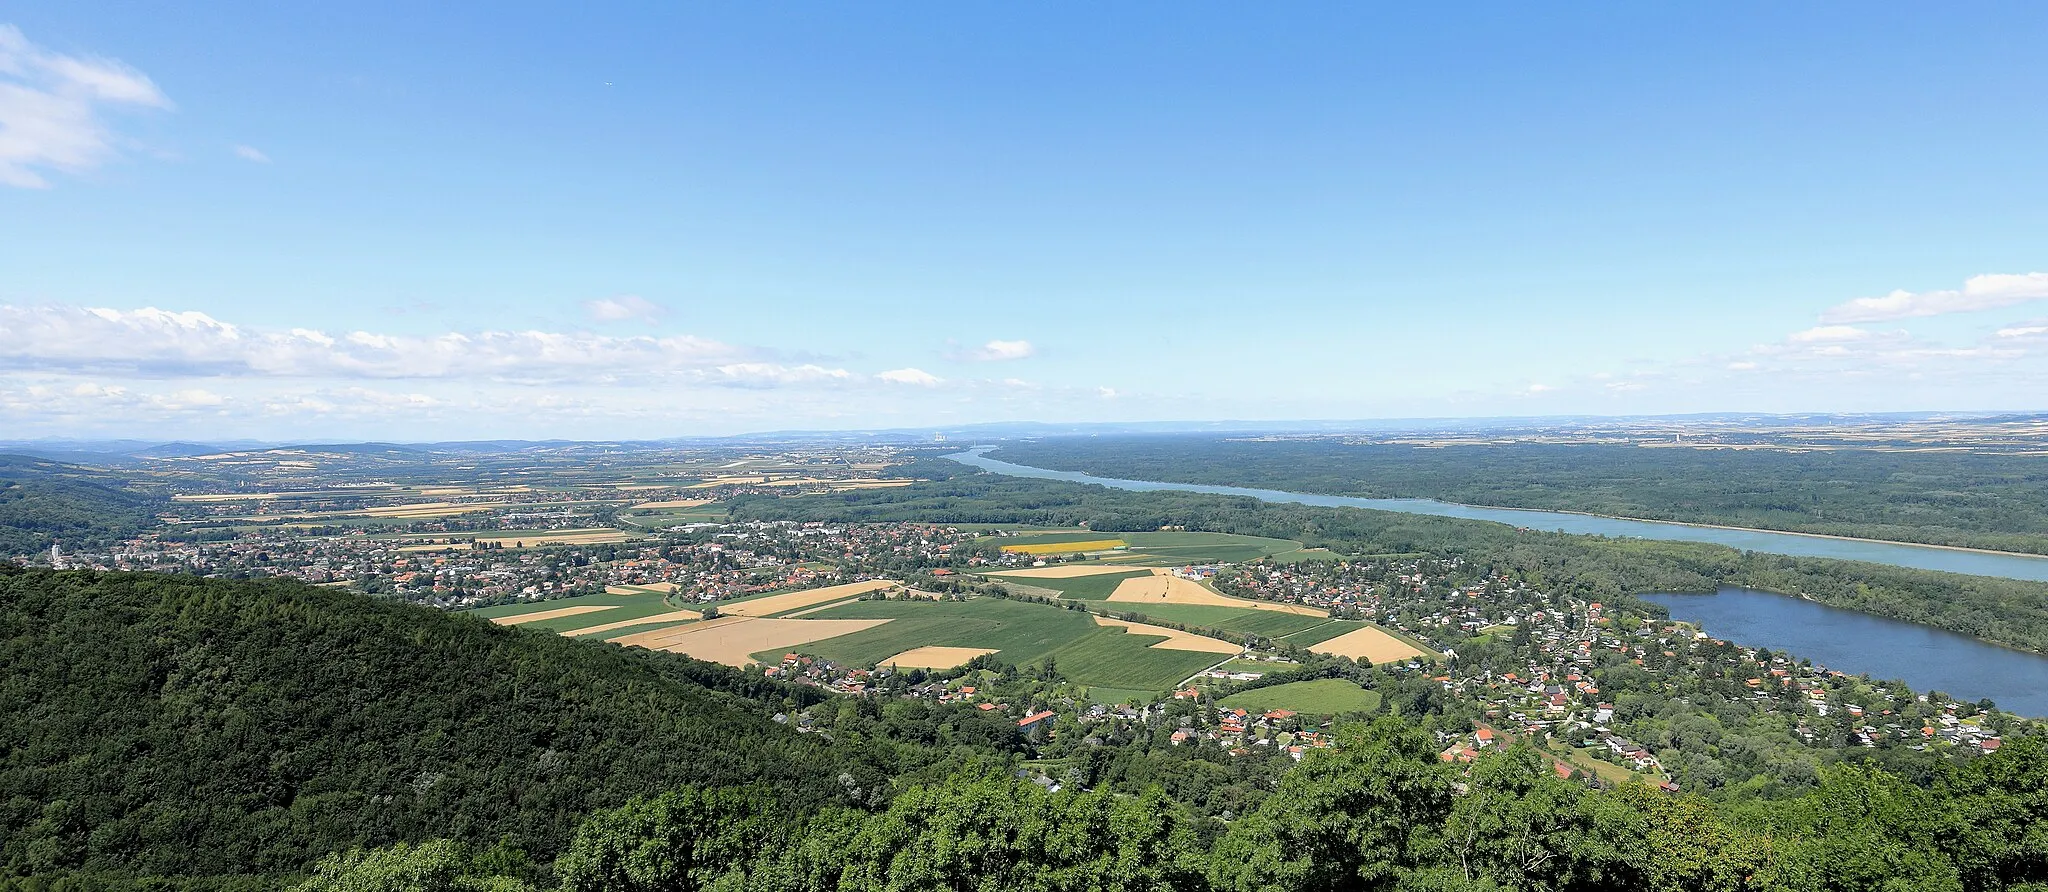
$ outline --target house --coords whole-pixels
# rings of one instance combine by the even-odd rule
[[[1017,721],[1019,730],[1031,738],[1036,739],[1040,738],[1051,725],[1057,713],[1053,711],[1047,710],[1030,715]]]
[[[1495,735],[1492,729],[1482,727],[1475,731],[1474,736],[1477,746],[1482,748],[1491,746],[1495,740]]]

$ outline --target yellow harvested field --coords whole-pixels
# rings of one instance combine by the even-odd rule
[[[1108,550],[1126,545],[1120,538],[1071,542],[1012,545],[1001,546],[1001,551],[1025,554],[1059,554],[1079,552]]]
[[[438,503],[421,503],[363,509],[360,513],[376,517],[418,517],[437,516],[506,507],[512,504],[502,501],[459,503],[442,502]]]
[[[900,669],[948,669],[962,665],[978,656],[996,653],[996,649],[941,646],[924,646],[879,661],[878,666],[894,666]]]
[[[1061,566],[990,572],[986,575],[1006,577],[1027,578],[1061,579],[1118,573],[1124,573],[1147,568],[1127,565],[1115,566],[1091,565],[1067,565]]]
[[[599,633],[632,626],[655,623],[689,621],[701,619],[701,613],[694,610],[677,610],[672,612],[617,621],[590,627],[564,631],[560,634],[570,637]]]
[[[709,488],[726,485],[758,485],[764,483],[767,478],[759,476],[741,477],[734,477],[729,476],[714,478],[684,487],[686,489],[694,489]]]
[[[1096,616],[1094,621],[1100,626],[1124,628],[1134,634],[1166,637],[1163,641],[1150,646],[1154,648],[1225,654],[1236,654],[1244,650],[1240,645],[1218,639],[1155,625],[1131,622]]]
[[[509,626],[612,609],[617,605],[582,605],[508,616],[492,617],[491,622]]]
[[[1233,598],[1219,594],[1193,581],[1170,575],[1166,571],[1155,570],[1153,576],[1132,578],[1122,581],[1107,600],[1116,603],[1186,604],[1235,607],[1327,618],[1328,610],[1303,606]]]
[[[725,615],[760,617],[855,598],[870,592],[896,586],[901,583],[889,580],[872,580],[775,595],[718,607],[720,613]]]
[[[520,543],[527,547],[549,545],[606,544],[626,541],[629,537],[622,531],[611,529],[573,529],[518,533],[508,533],[486,536],[478,535],[475,540],[496,543],[506,543],[509,548],[513,543]]]
[[[606,585],[603,592],[607,595],[647,595],[647,593],[658,593],[663,596],[676,590],[676,583],[645,583],[645,585]]]
[[[633,509],[674,509],[695,507],[712,503],[713,499],[684,499],[682,500],[656,501],[643,502],[630,507]]]
[[[1376,664],[1403,661],[1424,655],[1423,651],[1376,627],[1364,627],[1310,647],[1310,651],[1355,659],[1366,659]]]
[[[614,643],[684,654],[700,659],[741,667],[752,662],[751,654],[760,651],[782,649],[854,633],[889,622],[885,619],[859,620],[817,620],[783,619],[730,616],[670,629],[665,629],[613,639]]]

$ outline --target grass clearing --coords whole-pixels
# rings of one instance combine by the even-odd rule
[[[1246,633],[1270,637],[1279,637],[1309,629],[1326,622],[1325,618],[1230,606],[1183,604],[1134,604],[1120,602],[1097,605],[1118,612],[1138,613],[1152,619],[1222,631]]]
[[[467,611],[471,615],[499,622],[500,618],[515,617],[576,607],[592,606],[607,610],[602,620],[613,622],[624,620],[639,620],[673,610],[658,593],[637,593],[623,594],[608,592],[553,600],[504,605]],[[526,627],[559,632],[591,626],[594,618],[559,613],[554,618],[526,620],[520,624]]]
[[[1242,692],[1223,698],[1219,705],[1262,713],[1282,708],[1306,715],[1329,716],[1351,713],[1368,713],[1376,711],[1381,705],[1382,695],[1344,679],[1319,679],[1271,686]]]
[[[1120,539],[1093,539],[1067,542],[1008,545],[1001,546],[1001,551],[1033,555],[1042,555],[1100,551],[1105,551],[1123,547],[1126,543]]]
[[[897,654],[928,646],[994,649],[1003,662],[1026,667],[1053,656],[1061,673],[1076,684],[1149,692],[1163,691],[1220,659],[1216,654],[1151,648],[1157,639],[1098,626],[1091,614],[1041,604],[980,597],[969,601],[860,601],[839,605],[812,615],[819,619],[888,619],[884,625],[808,645],[801,650],[848,665],[871,666]]]
[[[1120,628],[1133,635],[1162,637],[1161,641],[1149,646],[1155,648],[1222,654],[1238,654],[1244,650],[1241,645],[1219,639],[1159,626],[1096,616],[1095,621],[1099,626]]]
[[[1314,645],[1348,634],[1359,629],[1370,627],[1369,623],[1350,620],[1333,620],[1303,631],[1283,636],[1284,640],[1291,644],[1312,649]]]
[[[1059,597],[1077,600],[1092,601],[1107,600],[1123,581],[1152,576],[1152,569],[1111,568],[1111,572],[1068,577],[1029,577],[1024,581],[1008,580],[1011,585],[1055,592]]]

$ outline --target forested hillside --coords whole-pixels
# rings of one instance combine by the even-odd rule
[[[23,456],[0,455],[0,555],[10,555],[47,549],[53,540],[61,539],[87,543],[129,535],[155,522],[153,515],[160,499],[128,488],[120,478],[86,468]]]
[[[1242,486],[1361,497],[1419,497],[1476,505],[1564,510],[1658,520],[1693,522],[2048,554],[2048,457],[2022,454],[1849,450],[1804,452],[1659,448],[1618,445],[1536,445],[1418,447],[1403,445],[1356,445],[1330,440],[1245,441],[1186,435],[1095,439],[1054,439],[1006,445],[990,457],[1027,465],[1129,479]]]
[[[1761,892],[2039,889],[2048,876],[2048,747],[2017,737],[1996,753],[1958,763],[1926,762],[1911,780],[1849,763],[1821,768],[1819,784],[1790,798],[1694,798],[1633,784],[1605,791],[1559,775],[1532,749],[1486,754],[1470,765],[1440,760],[1426,720],[1402,714],[1339,729],[1336,749],[1312,751],[1263,796],[1216,822],[1157,789],[1052,789],[1016,775],[1012,723],[933,703],[894,711],[879,698],[835,698],[687,659],[501,628],[474,619],[293,584],[224,582],[168,575],[0,570],[0,890],[296,890],[300,892],[865,892],[871,890],[1178,892],[1499,892]],[[827,734],[797,734],[767,716],[803,703],[838,713]]]
[[[962,472],[956,463],[927,458],[917,466],[942,479],[896,489],[787,498],[745,497],[732,501],[735,518],[820,520],[842,522],[903,520],[1084,526],[1103,531],[1142,531],[1171,526],[1290,539],[1360,555],[1428,552],[1456,556],[1509,570],[1560,592],[1600,600],[1647,592],[1707,592],[1725,583],[1806,596],[1827,604],[1918,622],[2037,652],[2048,653],[2048,584],[1907,569],[1875,564],[1748,553],[1716,545],[1578,536],[1516,529],[1501,524],[1391,512],[1264,503],[1251,498],[1176,492],[1136,492],[1062,482]]]
[[[2048,864],[2037,827],[2048,818],[2048,749],[2031,740],[1921,783],[1847,765],[1825,771],[1818,788],[1796,799],[1720,804],[1635,784],[1604,791],[1555,775],[1532,750],[1510,750],[1464,765],[1440,761],[1429,738],[1393,717],[1343,729],[1339,748],[1311,753],[1266,799],[1211,838],[1169,797],[1042,789],[989,766],[965,769],[942,782],[912,787],[880,810],[832,809],[798,819],[766,789],[674,790],[590,817],[554,870],[562,892],[946,892],[1853,892],[1984,892],[2040,889]],[[433,845],[329,858],[299,892],[530,890],[455,846]]]
[[[333,850],[442,837],[480,847],[503,842],[545,862],[562,849],[583,814],[681,784],[761,786],[791,810],[879,801],[895,781],[936,759],[935,750],[864,735],[799,735],[769,717],[825,696],[687,658],[498,627],[478,619],[291,583],[242,583],[153,574],[25,571],[0,564],[0,875],[71,873],[85,876],[295,874]],[[918,730],[935,743],[998,753],[1011,723],[940,715]]]

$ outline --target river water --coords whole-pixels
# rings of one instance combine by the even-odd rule
[[[2006,710],[2028,716],[2048,716],[2048,657],[2002,648],[1962,635],[1760,591],[1729,587],[1710,595],[1646,595],[1646,599],[1665,605],[1676,619],[1697,623],[1711,635],[1748,646],[1783,651],[1839,671],[1905,681],[1917,691],[1938,690],[1970,701],[1988,697]],[[1124,480],[1023,466],[986,458],[985,447],[947,457],[998,474],[1096,484],[1134,491],[1183,491],[1252,497],[1272,502],[1365,508],[1500,522],[1517,526],[1570,533],[1716,543],[1750,551],[1863,561],[1915,568],[2033,580],[2048,580],[2048,558],[1984,553],[1902,544],[1609,518],[1549,511],[1473,507],[1422,499],[1370,499],[1221,486]]]
[[[1699,624],[1709,635],[1748,646],[1781,651],[1842,672],[1904,681],[1917,692],[1936,690],[1971,701],[1989,697],[2007,711],[2030,716],[2048,716],[2048,657],[2007,649],[1943,630],[1822,605],[1786,595],[1727,586],[1713,594],[1651,594],[1643,598],[1668,607],[1673,618]]]
[[[1266,501],[1329,507],[1351,507],[1498,522],[1519,527],[1576,534],[1712,543],[1747,551],[1870,562],[1912,568],[2048,582],[2048,557],[1979,552],[1930,546],[1616,518],[1542,510],[1479,507],[1422,499],[1382,499],[1300,493],[1217,485],[1170,483],[1102,478],[1078,472],[1048,470],[994,460],[982,454],[991,446],[946,456],[958,462],[1004,475],[1094,484],[1135,491],[1181,491],[1253,497]]]

